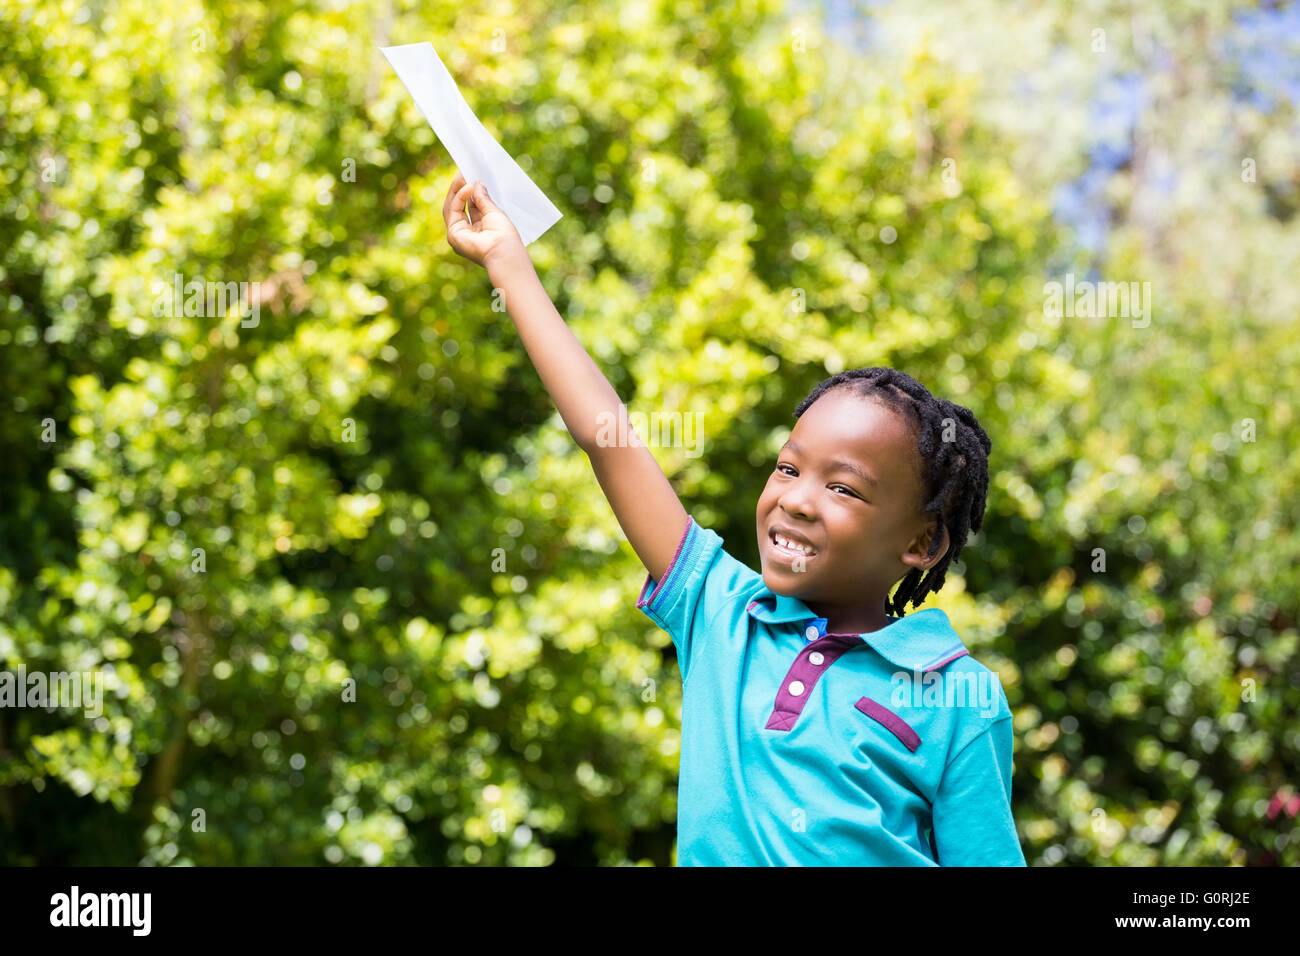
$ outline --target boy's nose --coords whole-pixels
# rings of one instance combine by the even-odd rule
[[[812,506],[810,502],[810,490],[804,482],[796,482],[793,486],[789,487],[781,496],[778,502],[780,508],[790,515],[805,518],[812,518]]]

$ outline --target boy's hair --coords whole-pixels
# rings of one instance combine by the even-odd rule
[[[845,370],[822,381],[797,407],[793,415],[797,420],[820,396],[835,388],[850,388],[854,394],[878,400],[897,412],[907,410],[913,432],[917,436],[924,486],[922,511],[935,517],[948,532],[950,546],[945,556],[927,571],[910,569],[885,605],[887,614],[903,617],[908,603],[919,608],[928,593],[942,589],[948,565],[960,555],[970,531],[978,532],[982,526],[988,483],[988,458],[992,442],[970,409],[932,395],[924,385],[905,373],[885,366]],[[942,534],[933,535],[927,556],[932,556],[942,543]],[[947,442],[942,439],[946,429],[952,436]]]

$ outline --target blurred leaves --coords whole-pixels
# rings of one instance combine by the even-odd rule
[[[381,1],[249,6],[1,2],[0,13],[0,549],[0,668],[104,672],[103,716],[37,708],[0,710],[0,856],[6,864],[666,864],[672,860],[681,687],[669,639],[633,607],[645,576],[480,271],[449,252],[440,207],[455,168],[375,46],[431,39],[477,114],[565,214],[529,251],[557,307],[634,410],[702,414],[702,455],[655,448],[692,514],[756,567],[753,507],[798,402],[828,372],[889,363],[977,413],[994,442],[987,520],[938,598],[978,658],[999,672],[1016,716],[1015,811],[1031,864],[1295,863],[1297,538],[1295,236],[1239,177],[1241,145],[1207,158],[1194,122],[1139,125],[1142,149],[1213,189],[1154,204],[1132,168],[1115,172],[1113,231],[1101,250],[1082,250],[1052,216],[1051,190],[1088,167],[1088,118],[1068,94],[1125,65],[1159,77],[1159,58],[1129,50],[1117,65],[1087,59],[1090,17],[1110,23],[1109,6],[1009,20],[977,2],[945,5],[943,17],[1001,31],[981,61],[919,11],[894,4],[877,15],[892,52],[871,57],[773,4],[533,5],[506,13]],[[1044,315],[1044,283],[1090,272],[1155,288],[1152,323]],[[1294,109],[1212,111],[1253,143],[1278,194],[1298,155],[1282,147]],[[1149,28],[1183,62],[1231,22],[1223,5]],[[177,278],[253,288],[210,314],[160,307]],[[1172,116],[1197,116],[1230,68],[1222,58],[1160,101]],[[1032,51],[1038,97],[1063,96],[1058,108],[1024,108],[1009,70]]]

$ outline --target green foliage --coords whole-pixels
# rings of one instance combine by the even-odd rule
[[[704,455],[655,448],[690,512],[755,567],[754,506],[799,399],[830,371],[892,364],[975,411],[994,442],[988,517],[938,598],[975,654],[1001,674],[1017,720],[1015,809],[1030,863],[1298,863],[1289,816],[1264,812],[1298,764],[1295,593],[1297,333],[1115,240],[1107,277],[1156,279],[1160,303],[1150,327],[1045,316],[1043,284],[1080,264],[1037,182],[1015,165],[995,118],[979,117],[979,86],[915,43],[892,65],[871,64],[775,4],[539,5],[492,15],[449,4],[224,5],[2,1],[0,13],[0,351],[0,670],[101,670],[107,677],[102,717],[39,709],[0,709],[0,860],[7,864],[668,864],[672,859],[681,688],[670,640],[633,606],[645,576],[480,271],[450,253],[440,206],[456,170],[374,46],[431,39],[477,114],[565,213],[529,251],[557,306],[633,410],[702,414]],[[260,285],[258,318],[155,308],[175,276]],[[1291,281],[1281,259],[1253,272],[1260,303]],[[1238,227],[1255,242],[1272,227],[1259,209]],[[1266,378],[1251,372],[1259,354],[1275,357]]]

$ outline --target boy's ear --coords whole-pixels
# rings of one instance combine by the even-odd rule
[[[909,549],[903,556],[904,562],[920,570],[927,570],[939,562],[947,552],[950,542],[945,526],[936,519],[931,519],[923,532],[914,539]],[[942,543],[934,556],[928,556],[931,540],[937,534],[941,537]]]

